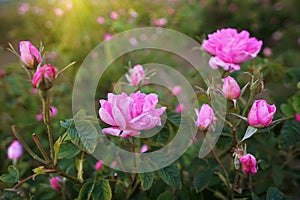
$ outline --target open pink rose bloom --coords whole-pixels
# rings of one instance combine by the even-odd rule
[[[117,95],[110,93],[108,95],[108,100],[100,100],[101,107],[99,110],[99,115],[102,120],[113,127],[105,128],[102,131],[103,133],[125,138],[140,135],[140,131],[152,129],[156,126],[161,126],[161,120],[160,116],[165,112],[166,108],[167,107],[155,108],[158,102],[158,96],[155,94],[144,94],[138,91],[138,92],[130,94],[129,96],[125,93]]]
[[[259,52],[262,46],[262,41],[258,40],[255,38],[251,37],[248,31],[244,30],[238,33],[236,29],[227,28],[225,29],[217,30],[217,32],[208,35],[208,40],[203,41],[203,49],[215,56],[210,59],[209,64],[213,69],[218,69],[216,68],[221,67],[225,70],[229,70],[232,72],[241,69],[239,64],[251,59],[255,58]]]

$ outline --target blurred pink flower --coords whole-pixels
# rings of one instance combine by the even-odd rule
[[[104,35],[104,40],[110,40],[112,37],[112,35],[108,33]]]
[[[146,153],[144,152],[148,151],[148,146],[147,145],[143,145],[140,150],[141,152],[142,153]]]
[[[270,105],[264,100],[256,100],[253,104],[248,115],[248,122],[250,126],[257,127],[257,128],[268,127],[271,123],[273,119],[274,115],[276,111],[276,106],[274,105]]]
[[[55,8],[54,11],[57,16],[62,16],[64,13],[64,11],[60,8]]]
[[[49,64],[47,64],[43,66],[39,68],[38,68],[34,75],[33,74],[32,84],[34,87],[43,89],[45,90],[51,88],[55,79],[56,79],[56,74],[58,71],[58,69]]]
[[[100,159],[95,165],[95,170],[101,170],[103,166],[103,163]]]
[[[223,83],[224,83],[222,89],[223,94],[227,99],[231,100],[239,98],[240,94],[241,93],[240,88],[238,84],[235,79],[230,76],[226,76],[228,77],[222,79]]]
[[[5,73],[3,69],[0,68],[0,78],[4,77]]]
[[[248,175],[249,175],[257,173],[257,164],[256,159],[253,155],[249,154],[247,154],[243,156],[239,159],[242,165],[244,173]]]
[[[125,76],[128,81],[131,85],[136,87],[137,86],[143,82],[145,78],[145,73],[142,65],[139,64],[135,65],[131,70],[130,68],[128,74],[125,74]]]
[[[61,184],[63,182],[62,178],[61,178],[57,176],[54,176],[56,177],[52,177],[50,180],[50,183],[51,187],[55,190],[60,190],[61,188],[60,182]]]
[[[29,11],[30,7],[29,3],[22,3],[18,8],[18,14],[20,15],[24,15]]]
[[[175,88],[172,89],[172,93],[175,97],[176,96],[181,93],[182,89],[181,90],[181,86],[177,86],[179,85],[173,87]]]
[[[30,93],[33,94],[37,94],[38,91],[37,88],[31,88]]]
[[[117,161],[112,161],[110,165],[111,168],[113,168],[117,165]]]
[[[185,105],[183,104],[178,104],[175,109],[175,112],[180,113],[184,111],[185,109]]]
[[[110,93],[108,95],[108,100],[100,100],[101,107],[99,110],[99,115],[102,120],[106,123],[112,126],[112,127],[102,129],[103,133],[125,138],[134,136],[139,135],[141,130],[147,130],[151,129],[156,126],[161,126],[161,121],[160,117],[165,111],[167,107],[162,107],[157,109],[155,108],[158,102],[158,98],[156,94],[144,94],[139,91],[131,94],[129,96],[125,93],[117,95]]]
[[[135,37],[131,37],[130,36],[129,41],[132,46],[137,46],[138,42],[136,38]]]
[[[56,107],[54,106],[50,106],[49,111],[50,109],[50,118],[52,118],[58,114],[58,111]],[[43,113],[42,112],[36,115],[36,119],[37,121],[41,121],[43,118]]]
[[[23,148],[20,142],[16,140],[15,141],[14,140],[8,148],[7,152],[8,158],[12,160],[16,160],[20,158],[22,156],[23,152]]]
[[[263,50],[263,55],[267,57],[271,56],[272,54],[272,49],[269,47],[265,47]]]
[[[299,122],[300,122],[300,114],[296,113],[295,115],[295,119]]]
[[[97,18],[97,22],[100,24],[104,24],[105,22],[105,18],[101,16]]]
[[[112,13],[111,11],[110,18],[113,20],[117,20],[119,18],[119,14],[117,12],[113,11]]]
[[[206,51],[215,56],[210,59],[209,63],[212,69],[216,69],[221,66],[225,70],[229,70],[232,72],[240,69],[239,64],[248,60],[252,59],[256,57],[260,50],[262,45],[262,41],[260,41],[255,38],[249,38],[250,35],[248,31],[244,30],[238,34],[237,29],[227,28],[225,29],[217,30],[217,32],[208,35],[208,40],[203,41],[203,47]]]
[[[153,24],[157,26],[161,26],[159,27],[164,26],[168,23],[166,22],[168,22],[166,18],[158,18],[160,19],[153,20]]]
[[[217,119],[215,116],[213,109],[207,104],[204,104],[200,107],[202,108],[198,111],[195,107],[196,116],[197,114],[197,119],[195,123],[195,125],[201,129],[203,131],[208,130],[206,129],[214,130],[214,128],[216,124]]]
[[[19,43],[20,55],[21,59],[29,68],[33,69],[35,64],[37,64],[41,62],[41,58],[40,53],[36,47],[29,41],[22,41]]]

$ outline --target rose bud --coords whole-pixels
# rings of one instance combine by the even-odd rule
[[[14,161],[18,159],[22,156],[23,152],[23,148],[20,142],[16,140],[15,141],[14,140],[8,148],[7,154],[9,159],[14,160]]]
[[[248,121],[249,125],[250,125],[257,128],[268,127],[271,123],[273,119],[274,115],[276,111],[276,106],[274,105],[270,105],[264,100],[256,100],[253,104],[248,115]]]
[[[237,99],[240,95],[241,91],[239,86],[235,79],[230,76],[225,77],[227,78],[222,79],[222,80],[224,83],[222,88],[223,94],[226,98],[230,100]]]
[[[36,47],[32,45],[32,43],[28,41],[21,41],[19,44],[20,54],[21,60],[26,64],[29,69],[35,69],[37,65],[37,64],[41,62],[41,58],[40,53]]]
[[[247,154],[243,156],[240,159],[240,161],[242,165],[244,173],[248,175],[255,174],[257,171],[257,164],[256,159],[253,155],[249,154]]]
[[[32,84],[34,87],[39,88],[43,90],[47,90],[51,88],[53,85],[53,83],[56,78],[56,74],[58,70],[58,69],[49,64],[47,64],[43,66],[39,68],[38,68],[34,75],[33,74]]]
[[[103,166],[103,163],[100,159],[95,165],[95,170],[101,170]]]
[[[200,110],[198,111],[196,108],[195,110],[197,117],[197,121],[195,123],[196,126],[198,127],[203,131],[207,130],[208,129],[214,130],[214,127],[216,124],[217,117],[216,119],[213,109],[207,104],[203,104]]]
[[[61,178],[57,176],[56,176],[50,179],[50,181],[51,187],[55,190],[60,190],[61,188],[60,182],[61,184],[63,182],[62,178]]]

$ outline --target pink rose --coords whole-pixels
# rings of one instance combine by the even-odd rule
[[[44,90],[49,89],[52,87],[53,83],[56,78],[56,72],[57,74],[58,69],[49,64],[47,64],[43,66],[39,68],[38,68],[34,75],[33,74],[32,84],[34,87],[44,89]]]
[[[129,73],[125,75],[127,80],[132,84],[130,85],[137,86],[145,79],[145,73],[143,68],[142,65],[138,64],[139,65],[135,65],[133,68],[129,70]]]
[[[175,109],[175,112],[180,113],[184,111],[185,109],[185,105],[180,103],[180,104],[177,105]]]
[[[31,42],[27,41],[22,41],[19,43],[20,55],[21,59],[29,68],[33,69],[35,64],[35,63],[39,63],[41,62],[41,58],[40,53],[36,47],[31,44]]]
[[[295,118],[299,123],[300,121],[300,115],[297,113],[296,112]]]
[[[144,152],[148,151],[148,146],[147,145],[143,145],[140,149],[141,153],[146,153]]]
[[[264,100],[256,100],[253,104],[248,115],[248,124],[254,127],[260,128],[264,127],[268,127],[271,123],[273,119],[274,115],[276,111],[276,106],[274,105],[270,105]]]
[[[253,155],[249,154],[247,154],[243,156],[239,159],[242,165],[244,173],[248,175],[255,174],[257,171],[257,164],[256,159]]]
[[[242,32],[238,33],[236,29],[228,28],[226,29],[217,30],[217,32],[208,35],[208,40],[203,41],[203,47],[206,51],[215,56],[211,58],[209,62],[210,66],[214,69],[221,67],[225,70],[229,70],[232,72],[240,69],[239,63],[241,63],[251,59],[255,58],[259,52],[262,46],[262,41],[259,41],[255,38],[250,38],[249,35],[250,35],[248,31],[244,30]]]
[[[104,35],[104,40],[110,40],[112,37],[112,35],[108,33]]]
[[[175,97],[176,96],[181,93],[181,89],[182,90],[180,86],[176,86],[172,89],[172,93]]]
[[[110,93],[108,95],[108,100],[100,100],[101,107],[99,110],[99,115],[102,120],[113,127],[105,128],[101,131],[105,134],[109,134],[120,137],[126,138],[134,136],[139,135],[141,130],[147,130],[151,129],[156,126],[161,126],[161,121],[160,117],[165,111],[167,107],[162,107],[157,109],[155,108],[158,102],[158,98],[156,94],[150,94],[146,95],[138,91],[139,92],[133,93],[129,96],[125,93],[117,95]]]
[[[61,178],[57,176],[56,176],[50,179],[50,183],[51,187],[55,190],[60,190],[61,188],[60,182],[61,184],[63,182],[62,178]]]
[[[16,140],[15,141],[14,140],[8,148],[7,152],[8,158],[12,160],[16,160],[20,158],[22,156],[23,152],[23,148],[20,142]]]
[[[207,130],[208,129],[214,130],[214,126],[215,128],[217,118],[216,118],[213,110],[208,104],[204,104],[200,107],[202,108],[198,111],[195,107],[195,111],[197,116],[197,120],[195,123],[195,125],[201,129],[203,131]]]
[[[105,18],[101,16],[97,18],[97,22],[100,24],[104,24],[105,22]]]
[[[112,13],[111,11],[110,18],[113,20],[117,20],[119,18],[119,14],[117,12],[113,11]]]
[[[95,170],[101,170],[103,166],[103,163],[100,159],[95,165]]]
[[[240,95],[241,91],[239,86],[235,79],[230,76],[225,77],[227,78],[222,79],[223,83],[224,83],[222,88],[223,94],[226,98],[230,100],[237,99]]]
[[[165,26],[167,23],[168,22],[166,18],[160,18],[153,21],[153,23],[154,25],[158,26],[162,27],[160,26]]]

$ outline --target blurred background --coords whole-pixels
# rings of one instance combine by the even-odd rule
[[[269,63],[264,72],[266,88],[270,91],[265,95],[278,105],[286,101],[296,90],[296,84],[300,79],[300,0],[160,0],[33,0],[29,1],[13,0],[0,0],[0,106],[0,138],[1,144],[0,157],[1,161],[0,172],[5,171],[9,161],[6,158],[6,150],[8,145],[12,140],[10,126],[16,124],[28,136],[35,132],[44,132],[44,126],[37,121],[37,115],[41,112],[40,101],[28,80],[25,79],[25,72],[21,68],[18,59],[6,49],[10,42],[18,51],[18,43],[23,40],[29,40],[38,48],[42,42],[45,47],[45,61],[61,69],[72,61],[76,61],[75,66],[69,69],[63,77],[59,79],[54,89],[55,97],[52,102],[58,109],[58,115],[54,118],[57,130],[56,137],[63,131],[59,126],[58,121],[72,117],[71,108],[71,95],[74,78],[78,68],[88,53],[102,41],[108,39],[113,35],[132,28],[154,26],[169,28],[183,33],[195,39],[200,43],[206,38],[208,34],[214,32],[218,29],[229,27],[248,30],[252,36],[263,41],[263,47],[257,60],[261,63]],[[122,60],[116,63],[112,71],[118,77],[128,70],[123,66],[128,64],[128,60]],[[102,96],[112,89],[111,82],[104,82]],[[153,55],[151,59],[138,60],[139,63],[147,62],[157,55]],[[136,64],[135,57],[131,57],[132,64]],[[23,172],[31,167],[23,166]],[[32,143],[29,136],[27,142]]]

